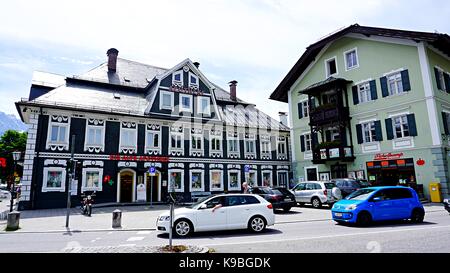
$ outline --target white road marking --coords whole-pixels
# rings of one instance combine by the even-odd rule
[[[283,239],[275,240],[253,241],[239,242],[235,242],[215,244],[211,244],[205,243],[205,245],[212,246],[232,245],[251,244],[268,243],[283,242],[299,240],[306,240],[321,239],[341,237],[351,236],[366,235],[378,234],[389,233],[399,232],[412,231],[420,230],[435,229],[450,228],[450,224],[445,226],[431,227],[413,228],[393,230],[389,230],[369,232],[352,233],[344,234],[331,235],[319,236],[310,237],[296,238]]]
[[[120,244],[119,247],[132,247],[136,246],[136,244]]]
[[[91,240],[91,243],[93,243],[97,240]]]
[[[113,234],[112,230],[111,232],[106,233],[109,235]]]
[[[139,235],[146,235],[151,234],[152,231],[140,231],[136,233]]]
[[[128,241],[140,241],[144,239],[146,237],[131,237],[126,240]]]

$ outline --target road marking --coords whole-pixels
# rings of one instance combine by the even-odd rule
[[[397,232],[414,231],[432,229],[450,228],[450,224],[445,226],[431,227],[416,228],[412,228],[393,230],[389,230],[369,232],[350,233],[344,234],[329,235],[309,237],[297,238],[282,239],[276,240],[252,241],[242,242],[235,242],[216,244],[211,244],[205,243],[205,245],[212,246],[232,245],[251,244],[268,243],[283,242],[299,240],[307,240],[322,239],[340,237],[354,236],[363,235],[370,235],[375,234],[392,233]]]
[[[92,240],[89,242],[93,243],[97,240]]]
[[[128,241],[140,241],[144,239],[146,237],[131,237],[126,240]]]
[[[107,233],[109,235],[114,233],[112,231]]]
[[[132,247],[136,246],[136,244],[120,244],[119,247]]]
[[[140,231],[136,233],[139,235],[146,235],[151,234],[152,231]]]

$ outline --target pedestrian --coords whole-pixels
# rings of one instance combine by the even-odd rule
[[[244,194],[248,193],[249,191],[249,187],[247,182],[244,182],[242,185],[242,189]]]

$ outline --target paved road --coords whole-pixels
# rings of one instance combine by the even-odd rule
[[[445,210],[427,213],[424,224],[413,224],[406,222],[381,224],[366,228],[361,228],[337,225],[332,221],[326,220],[305,222],[301,221],[277,224],[262,234],[256,235],[243,231],[235,231],[194,234],[190,239],[174,239],[174,244],[202,245],[210,247],[219,252],[249,252],[253,253],[276,252],[343,252],[347,253],[362,252],[450,252],[450,217]],[[6,233],[0,234],[0,252],[60,252],[68,248],[102,246],[135,246],[164,245],[168,243],[168,237],[151,230],[145,231],[114,231],[80,232],[30,233]]]

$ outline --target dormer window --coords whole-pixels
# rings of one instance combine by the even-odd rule
[[[179,72],[175,72],[171,75],[173,75],[172,80],[172,84],[175,85],[179,86],[183,86],[183,71],[177,71]]]
[[[174,102],[174,94],[171,92],[164,91],[160,91],[160,109],[169,110],[173,110]]]
[[[199,85],[199,81],[198,77],[194,74],[193,73],[189,73],[189,87],[196,89],[198,89]]]
[[[192,112],[192,95],[182,94],[180,94],[180,111]]]
[[[326,67],[326,75],[328,79],[331,76],[338,74],[336,58],[336,56],[325,61]]]
[[[198,99],[197,108],[198,108],[197,112],[200,114],[210,115],[210,101],[209,97],[203,97],[199,96]]]

